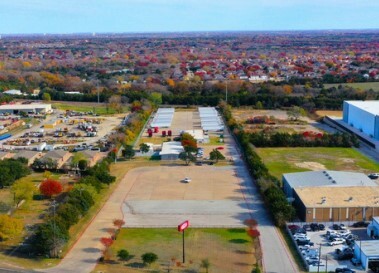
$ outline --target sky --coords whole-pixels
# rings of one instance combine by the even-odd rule
[[[215,31],[244,31],[279,30],[313,30],[336,29],[379,29],[379,0],[60,0],[0,0],[0,33],[5,34],[55,33],[112,32],[160,32]]]

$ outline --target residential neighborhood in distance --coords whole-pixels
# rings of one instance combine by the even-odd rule
[[[379,273],[379,46],[378,1],[368,0],[363,2],[335,0],[303,1],[164,1],[68,0],[61,2],[13,0],[0,2],[0,155],[0,272],[19,273],[118,273],[122,272],[223,273],[364,273]]]

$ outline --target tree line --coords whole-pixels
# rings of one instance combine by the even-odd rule
[[[271,134],[267,134],[262,131],[260,132],[255,132],[247,134],[249,140],[254,146],[259,147],[353,147],[359,147],[359,142],[356,136],[349,134],[345,133],[325,134],[313,136],[308,136],[304,134],[296,133],[292,134],[284,132],[278,132]]]

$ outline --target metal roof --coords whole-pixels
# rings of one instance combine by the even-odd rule
[[[368,101],[346,101],[346,103],[350,104],[363,110],[374,115],[379,115],[379,100],[372,100]]]
[[[179,155],[182,151],[183,153],[184,149],[180,142],[176,142],[172,141],[173,142],[163,142],[162,147],[162,149],[160,153],[158,154],[163,155],[173,155],[171,154]]]
[[[287,181],[291,188],[308,187],[323,187],[327,186],[334,187],[359,186],[379,186],[366,175],[362,173],[339,171],[332,171],[326,170],[324,171],[313,171],[293,173],[289,173],[283,174],[283,178]]]
[[[170,127],[171,125],[175,110],[174,108],[159,108],[153,119],[153,120],[151,123],[151,127]]]
[[[365,256],[369,258],[373,256],[379,256],[379,240],[367,240],[363,241],[356,241],[355,244],[358,247],[360,247]]]

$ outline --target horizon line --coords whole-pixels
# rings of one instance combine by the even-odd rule
[[[344,28],[339,29],[337,28],[328,29],[326,28],[324,29],[298,29],[276,30],[202,30],[162,31],[141,31],[111,32],[113,31],[105,32],[88,31],[84,32],[51,32],[17,33],[0,33],[0,35],[5,36],[7,35],[12,36],[20,35],[23,36],[34,35],[38,36],[42,36],[67,35],[106,35],[113,34],[111,35],[124,34],[169,34],[204,33],[235,33],[252,32],[250,33],[259,32],[318,32],[322,31],[327,32],[332,32],[353,31],[357,32],[364,31],[379,31],[379,28],[362,28],[358,29]]]

